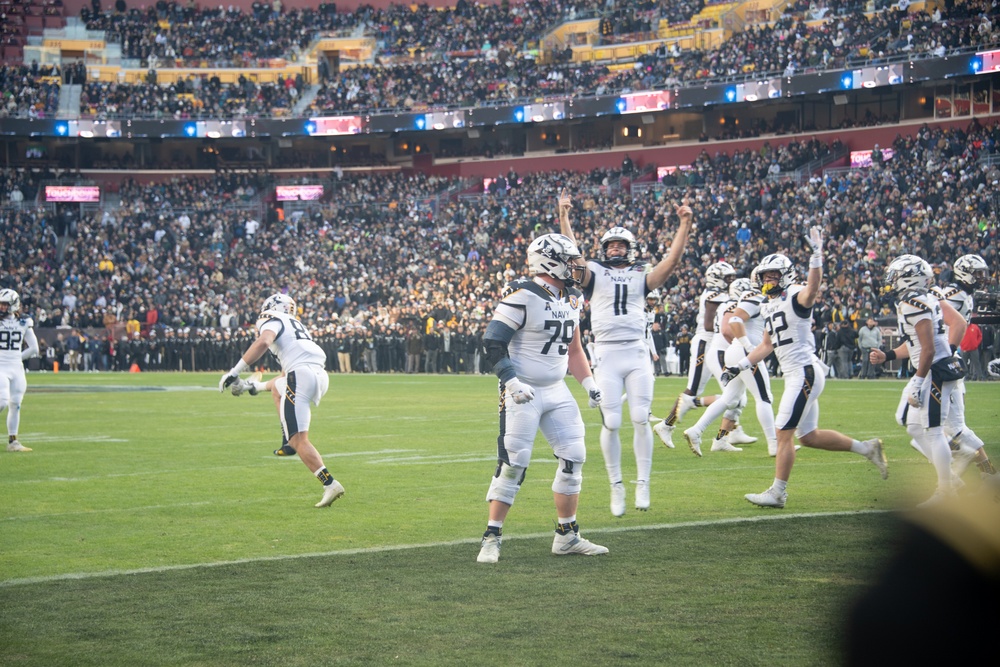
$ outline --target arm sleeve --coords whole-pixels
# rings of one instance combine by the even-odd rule
[[[495,319],[488,325],[484,335],[484,350],[487,361],[498,378],[505,382],[515,377],[516,373],[512,362],[509,357],[508,346],[516,330],[502,322]]]
[[[22,361],[39,355],[39,349],[38,342],[33,329],[29,328],[26,332],[24,339],[26,346],[22,351],[21,355]]]

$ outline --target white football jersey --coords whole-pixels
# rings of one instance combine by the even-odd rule
[[[0,321],[0,367],[23,369],[22,352],[22,344],[33,326],[32,318],[9,316]]]
[[[812,328],[812,308],[804,308],[798,304],[795,298],[804,287],[803,285],[791,285],[778,297],[764,301],[761,306],[760,313],[766,331],[770,338],[777,358],[782,370],[786,373],[811,365],[815,359],[815,344]]]
[[[298,319],[286,314],[269,311],[262,313],[256,324],[259,333],[265,330],[275,331],[276,337],[268,349],[277,358],[284,373],[288,373],[303,365],[317,365],[325,368],[326,354],[312,339],[308,330]]]
[[[515,332],[508,346],[508,353],[519,379],[533,386],[544,386],[563,381],[568,371],[568,349],[578,328],[582,303],[581,293],[575,289],[558,290],[538,278],[514,280],[507,285],[493,317],[513,328]],[[644,320],[641,309],[638,314]]]
[[[648,292],[645,268],[640,264],[618,269],[596,261],[591,261],[586,264],[592,277],[583,293],[591,305],[591,326],[595,343],[620,342],[645,339],[647,324],[645,296]]]
[[[737,302],[731,300],[720,304],[717,309],[713,324],[713,333],[710,345],[710,350],[725,350],[729,344],[722,330],[722,325],[723,319],[726,313],[731,313],[737,307]]]
[[[973,297],[954,283],[945,287],[937,286],[932,287],[931,290],[936,297],[941,301],[946,301],[968,322],[973,306]]]
[[[915,368],[918,363],[922,348],[915,329],[917,322],[930,319],[933,336],[934,354],[933,361],[952,356],[938,298],[931,293],[911,296],[897,303],[897,324],[898,332],[907,347],[911,363]]]
[[[742,299],[737,303],[736,307],[742,310],[748,315],[749,319],[744,319],[744,326],[747,337],[754,346],[758,345],[763,338],[764,330],[764,322],[760,315],[763,302],[767,299],[761,294],[757,294],[748,297],[745,294]]]
[[[720,290],[712,288],[708,288],[702,292],[699,298],[699,305],[695,335],[709,341],[712,332],[706,330],[705,325],[706,312],[708,303],[712,303],[723,304],[729,300],[728,290]]]

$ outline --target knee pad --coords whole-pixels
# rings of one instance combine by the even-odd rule
[[[487,495],[487,501],[497,500],[512,506],[519,488],[525,477],[526,468],[515,466],[511,466],[504,462],[499,462]]]
[[[649,419],[649,410],[647,406],[637,406],[633,408],[630,406],[630,419],[633,425],[640,426],[645,425]]]
[[[969,428],[965,428],[953,437],[959,446],[974,450],[979,450],[984,446],[984,442]]]
[[[559,458],[559,462],[552,487],[553,492],[564,495],[579,495],[582,484],[582,463],[574,462]]]
[[[620,431],[622,419],[620,410],[612,412],[601,409],[600,414],[601,414],[602,424],[605,428],[612,431]]]

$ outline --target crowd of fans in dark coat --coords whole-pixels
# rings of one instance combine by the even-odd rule
[[[595,257],[601,232],[617,223],[636,233],[644,261],[656,261],[667,252],[675,225],[672,208],[688,196],[697,222],[682,269],[666,286],[663,299],[665,340],[671,341],[683,323],[693,328],[704,267],[725,259],[744,277],[765,253],[785,251],[803,268],[809,252],[802,239],[809,224],[822,224],[829,234],[825,291],[814,313],[820,331],[828,320],[847,320],[856,331],[869,316],[892,317],[891,300],[879,292],[886,263],[908,251],[926,258],[947,282],[954,259],[965,253],[981,253],[996,274],[1000,170],[979,160],[998,151],[1000,129],[972,124],[965,130],[923,129],[894,141],[894,158],[870,168],[815,175],[805,184],[773,178],[773,164],[787,172],[835,148],[814,140],[767,143],[760,149],[702,155],[665,183],[641,189],[617,171],[505,174],[506,188],[478,195],[470,183],[399,172],[336,177],[327,182],[329,198],[312,209],[280,217],[275,209],[260,216],[250,204],[274,184],[269,174],[218,174],[214,179],[181,177],[155,185],[125,182],[119,207],[80,217],[4,200],[0,254],[2,282],[18,290],[37,326],[106,332],[115,343],[142,348],[142,363],[152,368],[219,368],[208,351],[219,345],[244,346],[264,295],[285,290],[298,299],[304,321],[326,342],[345,347],[346,355],[330,355],[330,370],[407,370],[407,353],[420,360],[412,369],[482,371],[475,345],[505,282],[525,273],[525,249],[535,235],[559,229],[554,200],[563,187],[573,194],[582,250]],[[25,172],[3,172],[4,193],[32,185]],[[435,331],[448,340],[445,356],[424,354],[438,344]],[[178,355],[164,353],[167,340],[188,350]],[[433,196],[465,188],[467,194]]]

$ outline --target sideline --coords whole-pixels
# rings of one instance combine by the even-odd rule
[[[479,544],[481,537],[448,541],[418,544],[390,545],[311,553],[259,557],[215,562],[164,566],[126,570],[111,570],[100,572],[86,572],[24,578],[0,581],[0,588],[62,581],[159,573],[247,564],[296,560],[310,558],[344,556]],[[807,518],[855,516],[892,513],[892,510],[862,510],[852,511],[782,514],[776,513],[750,517],[742,517],[674,523],[598,528],[588,528],[587,535],[642,531],[667,530],[785,520]],[[505,541],[551,538],[552,532],[505,536]]]

